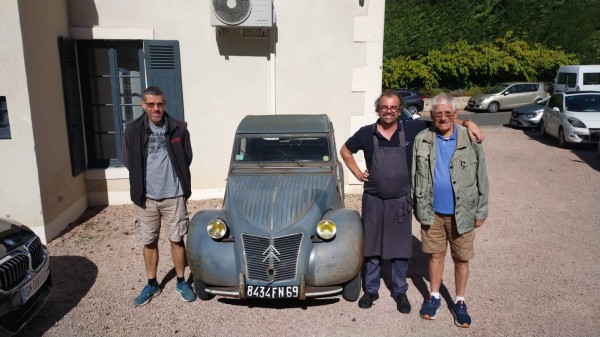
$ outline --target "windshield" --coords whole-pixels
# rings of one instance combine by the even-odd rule
[[[260,164],[271,162],[294,162],[298,163],[303,162],[326,162],[330,160],[329,146],[327,137],[311,136],[279,136],[249,135],[240,138],[235,152],[235,162],[254,162]]]
[[[485,93],[488,94],[496,94],[501,92],[509,86],[506,84],[498,84],[488,89]]]
[[[600,94],[584,94],[580,95],[567,96],[565,99],[565,108],[567,111],[586,112],[600,112]]]

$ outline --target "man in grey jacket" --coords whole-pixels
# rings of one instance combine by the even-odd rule
[[[420,316],[425,319],[435,320],[441,307],[441,299],[439,291],[443,274],[444,262],[448,242],[455,267],[455,277],[456,297],[452,310],[457,327],[471,327],[471,320],[465,302],[465,295],[469,270],[469,261],[474,255],[473,245],[475,234],[474,229],[482,226],[488,214],[488,183],[484,152],[481,144],[471,142],[465,129],[453,123],[458,113],[454,97],[447,94],[439,94],[433,98],[431,116],[433,123],[431,130],[424,130],[417,135],[414,142],[412,166],[412,195],[415,218],[421,223],[422,251],[429,254],[430,297],[426,298],[420,311]]]

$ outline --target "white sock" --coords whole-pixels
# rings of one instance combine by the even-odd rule
[[[440,293],[438,292],[431,292],[430,295],[435,298],[439,300],[440,298]]]
[[[464,296],[457,296],[454,302],[454,303],[458,303],[459,301],[463,301],[463,303],[465,299]]]

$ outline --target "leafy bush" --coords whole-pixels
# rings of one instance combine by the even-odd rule
[[[529,81],[552,82],[559,66],[566,64],[575,64],[579,62],[575,55],[566,53],[561,50],[552,50],[539,43],[532,44],[517,38],[509,31],[504,37],[498,38],[491,42],[486,42],[478,44],[470,44],[463,40],[448,44],[439,49],[428,51],[425,55],[413,57],[403,56],[384,60],[383,67],[383,88],[396,88],[403,87],[424,88],[430,91],[436,88],[444,88],[452,90],[477,86],[487,86],[506,81]]]

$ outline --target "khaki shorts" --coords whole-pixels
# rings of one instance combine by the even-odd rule
[[[159,200],[155,200],[147,198],[145,204],[145,209],[135,205],[135,223],[137,234],[139,239],[144,245],[148,245],[157,241],[159,237],[161,226],[161,222],[165,225],[169,238],[173,242],[179,242],[183,240],[183,236],[187,234],[189,223],[189,217],[185,201],[183,197],[178,197]]]
[[[433,224],[429,226],[425,225],[421,226],[422,251],[426,253],[434,253],[445,252],[447,248],[447,244],[449,241],[452,257],[462,261],[467,261],[473,258],[474,254],[473,244],[475,236],[475,230],[462,234],[458,234],[454,216],[450,215],[443,215],[435,214]]]

